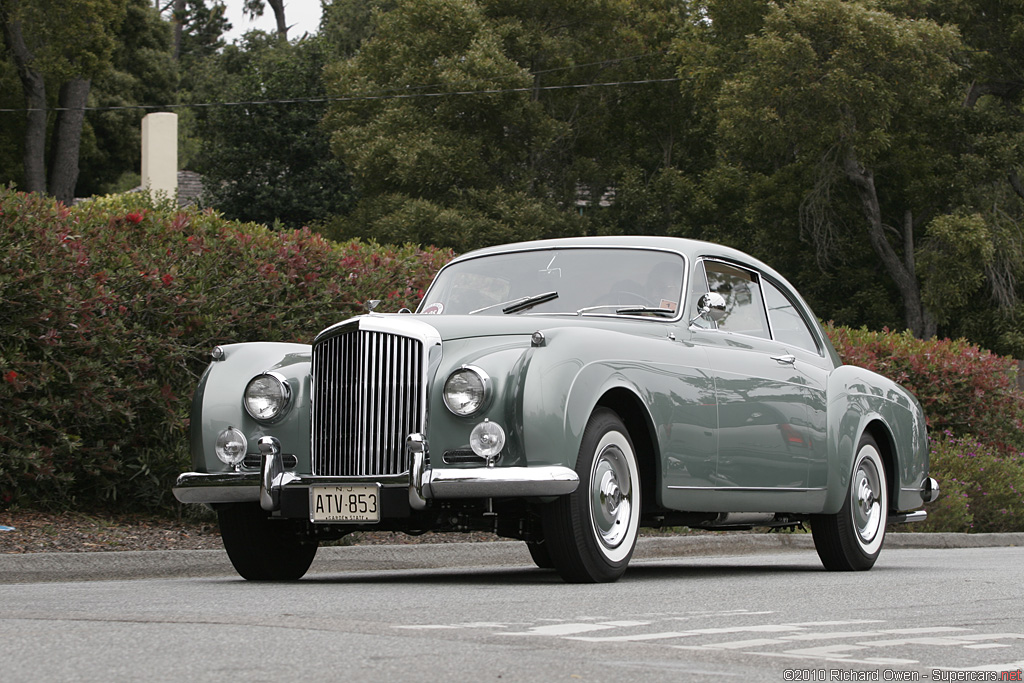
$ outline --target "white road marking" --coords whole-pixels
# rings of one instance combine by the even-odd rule
[[[569,638],[573,640],[591,642],[638,642],[643,641],[682,638],[694,635],[693,633],[681,632],[670,632],[651,633],[601,637],[589,637],[583,636]]]
[[[803,641],[826,640],[845,638],[849,638],[872,637],[884,634],[884,631],[848,631],[846,632],[820,632],[782,636],[782,641]]]
[[[566,623],[532,627],[526,632],[509,632],[504,635],[517,636],[570,636],[575,634],[624,627],[634,627],[647,625],[651,622],[631,621],[612,621],[608,622],[586,624],[580,623]]]
[[[817,647],[788,650],[784,651],[788,654],[824,658],[845,658],[851,656],[850,653],[867,649],[866,647],[859,645],[837,644]]]
[[[489,630],[495,635],[548,637],[595,643],[639,643],[665,641],[665,645],[676,649],[707,651],[741,651],[749,655],[810,661],[890,667],[921,666],[921,662],[915,659],[878,656],[883,649],[893,647],[941,648],[958,648],[981,651],[1005,649],[1014,645],[1003,641],[1024,641],[1024,633],[979,633],[967,627],[933,626],[887,629],[864,629],[864,625],[885,624],[885,620],[864,620],[768,623],[644,632],[642,627],[675,622],[699,620],[726,623],[731,619],[767,615],[775,612],[747,612],[739,610],[722,612],[701,612],[678,614],[645,614],[646,619],[617,620],[599,616],[580,616],[571,620],[539,619],[531,623],[473,622],[452,624],[396,625],[395,629],[448,630],[464,629]],[[1016,671],[1024,666],[1023,661],[956,670],[969,671]]]

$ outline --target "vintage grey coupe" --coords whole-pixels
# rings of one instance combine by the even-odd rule
[[[294,580],[306,574],[320,542],[365,529],[409,532],[485,530],[526,542],[538,567],[554,568],[568,582],[614,581],[626,571],[641,527],[685,526],[703,529],[791,528],[809,523],[820,560],[829,570],[865,570],[875,564],[889,523],[922,520],[921,505],[938,497],[938,485],[929,475],[925,420],[916,398],[894,382],[861,368],[843,365],[808,306],[778,272],[742,252],[708,243],[671,238],[605,237],[532,242],[483,249],[456,258],[440,271],[415,313],[361,315],[324,329],[310,344],[252,343],[218,346],[193,398],[191,446],[194,470],[180,475],[173,492],[181,502],[207,504],[216,509],[226,551],[239,574],[249,580]]]

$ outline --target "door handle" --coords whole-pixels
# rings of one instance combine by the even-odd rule
[[[775,356],[771,356],[771,359],[781,364],[788,365],[795,365],[796,357],[790,354]]]

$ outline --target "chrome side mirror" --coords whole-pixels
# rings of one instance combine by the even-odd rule
[[[698,315],[691,320],[688,324],[693,325],[696,321],[702,317],[717,323],[725,317],[727,306],[725,298],[720,294],[713,292],[709,292],[700,297],[698,301],[697,308]]]

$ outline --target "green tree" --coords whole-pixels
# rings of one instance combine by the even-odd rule
[[[108,69],[114,49],[114,35],[124,17],[126,0],[83,0],[72,5],[60,0],[1,0],[0,5],[0,21],[7,53],[17,72],[24,97],[26,116],[22,123],[24,140],[22,170],[22,180],[26,191],[48,193],[65,202],[70,202],[74,196],[79,170],[79,155],[85,108],[93,79]],[[55,109],[56,114],[51,128],[47,113]],[[48,140],[50,153],[47,157]]]
[[[323,11],[319,34],[334,48],[336,56],[346,58],[351,57],[365,39],[371,35],[374,27],[374,14],[388,11],[394,8],[395,4],[394,0],[331,0],[323,3]]]
[[[190,96],[202,102],[256,103],[203,108],[197,116],[196,134],[202,141],[194,159],[194,169],[204,174],[207,203],[231,218],[297,228],[348,210],[352,195],[344,165],[331,156],[327,134],[318,126],[326,111],[325,101],[305,101],[322,97],[326,94],[321,71],[326,58],[327,44],[317,36],[291,43],[261,32],[249,32],[242,41],[207,60],[194,73],[196,87]]]
[[[110,68],[94,80],[89,103],[95,110],[87,112],[83,134],[80,178],[77,190],[79,197],[125,190],[138,185],[141,149],[141,120],[146,111],[132,105],[161,105],[175,102],[179,75],[173,57],[171,25],[162,19],[150,0],[128,0],[126,17],[118,33]]]
[[[962,48],[957,31],[931,21],[902,18],[882,10],[872,3],[834,0],[797,0],[770,9],[762,31],[747,42],[746,65],[725,83],[719,102],[719,131],[727,154],[754,174],[801,187],[801,224],[825,257],[852,234],[866,243],[901,297],[904,324],[918,336],[929,337],[937,332],[936,308],[946,304],[925,298],[922,289],[929,279],[946,278],[948,269],[963,268],[962,262],[930,261],[932,269],[922,274],[916,263],[937,232],[928,225],[961,207],[966,186],[955,182],[955,169],[965,153],[960,74],[955,58]],[[945,220],[944,233],[971,228],[973,223]]]
[[[983,265],[983,277],[972,278],[974,290],[944,311],[948,333],[968,336],[992,348],[1024,358],[1024,334],[1019,323],[1024,312],[1020,287],[1024,277],[1021,236],[1024,226],[1024,36],[1024,4],[1016,0],[952,0],[948,2],[905,6],[893,1],[893,11],[920,12],[938,21],[957,25],[965,47],[958,59],[963,71],[965,119],[970,133],[970,146],[960,165],[961,182],[971,188],[956,219],[974,221],[973,234],[985,233],[992,247],[990,259],[973,262]],[[938,245],[945,251],[961,250],[977,240],[941,239],[944,225],[935,225]],[[933,281],[933,287],[941,290],[943,282]],[[982,305],[987,297],[989,305]]]
[[[212,0],[212,4],[208,6],[205,0],[168,0],[165,4],[159,8],[162,15],[167,16],[173,27],[174,59],[188,62],[192,59],[199,59],[210,56],[225,45],[221,36],[232,28],[225,15],[226,9],[222,0]]]
[[[714,148],[695,93],[678,86],[680,55],[673,50],[677,36],[695,21],[694,12],[687,3],[657,0],[643,3],[612,3],[595,14],[610,21],[606,26],[594,27],[593,36],[579,62],[589,62],[592,66],[564,70],[566,83],[616,83],[620,85],[561,91],[544,98],[545,103],[556,96],[567,100],[557,111],[576,111],[566,119],[574,128],[571,161],[562,172],[584,190],[585,213],[593,231],[620,234],[659,234],[700,236],[692,221],[697,177],[714,161]]]
[[[360,201],[353,213],[330,226],[337,235],[369,235],[385,241],[413,241],[463,249],[481,244],[559,234],[572,229],[574,214],[562,211],[546,191],[543,167],[556,139],[570,130],[545,113],[532,90],[534,80],[525,68],[504,54],[502,34],[480,5],[470,0],[401,0],[391,11],[375,13],[373,30],[352,58],[328,68],[328,93],[339,99],[328,118],[333,148],[353,172]]]

